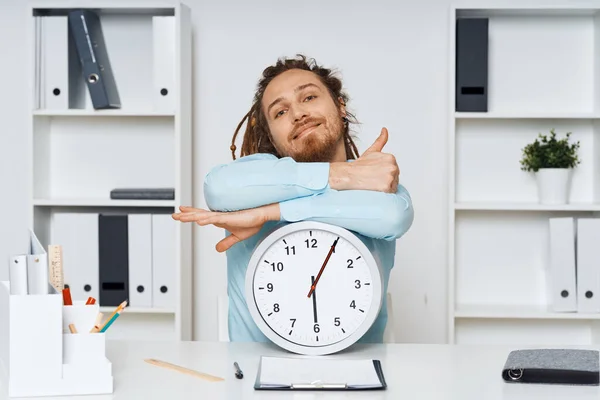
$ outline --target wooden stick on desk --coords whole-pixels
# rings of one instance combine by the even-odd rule
[[[187,374],[210,381],[214,382],[219,381],[223,381],[224,379],[219,377],[196,371],[167,362],[159,360],[153,359],[145,359],[144,361],[150,364],[161,367],[174,370],[182,373]]]

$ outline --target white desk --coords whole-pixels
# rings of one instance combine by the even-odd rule
[[[396,399],[400,400],[437,399],[467,400],[594,399],[600,399],[600,387],[593,387],[511,384],[503,382],[500,375],[507,355],[515,347],[493,346],[408,345],[404,344],[382,345],[361,345],[336,357],[355,358],[377,358],[381,360],[388,387],[385,391],[340,392],[256,391],[253,387],[260,355],[294,356],[270,345],[253,343],[159,342],[131,342],[109,341],[107,345],[107,354],[113,363],[114,394],[109,396],[69,396],[60,399],[83,400],[109,399],[146,400],[150,399],[171,400],[185,399],[208,400],[229,399],[233,400],[246,399]],[[145,363],[145,358],[156,358],[225,378],[223,382],[211,382]],[[234,377],[233,361],[238,361],[245,377],[240,381]],[[39,399],[58,399],[54,397],[40,397]]]

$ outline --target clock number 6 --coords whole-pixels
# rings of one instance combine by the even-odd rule
[[[315,324],[314,325],[314,331],[315,333],[319,333],[320,331],[319,324],[317,323]]]

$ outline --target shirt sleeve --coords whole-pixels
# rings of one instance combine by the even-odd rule
[[[329,187],[329,163],[321,162],[309,162],[303,163],[297,162],[290,157],[278,158],[271,154],[260,153],[242,157],[227,164],[222,164],[215,167],[207,174],[204,180],[204,195],[208,208],[213,211],[236,211],[318,194],[325,192]]]
[[[371,238],[390,240],[398,239],[408,231],[414,219],[414,213],[411,196],[403,185],[398,185],[397,193],[388,193],[364,190],[355,190],[339,191],[331,189],[318,194],[302,198],[288,200],[280,203],[281,220],[291,222],[306,220],[312,220],[328,223],[339,226]]]

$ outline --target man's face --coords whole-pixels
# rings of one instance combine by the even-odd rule
[[[343,127],[342,118],[344,110],[337,107],[326,88],[314,73],[304,70],[295,69],[284,72],[272,80],[265,90],[262,101],[262,105],[272,137],[272,142],[281,156],[289,156],[300,162],[327,162],[331,161],[338,148],[343,142]]]

